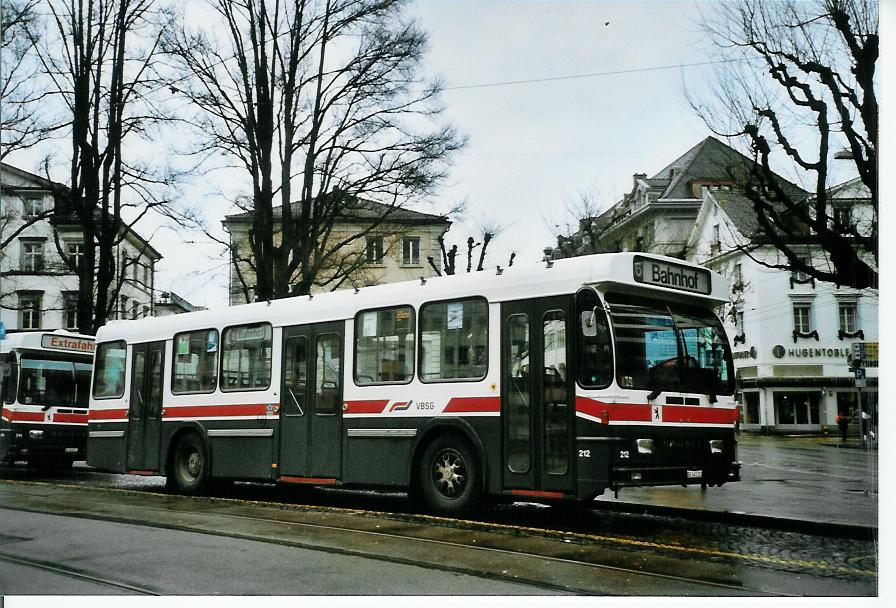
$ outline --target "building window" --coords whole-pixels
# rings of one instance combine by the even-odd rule
[[[845,333],[855,333],[857,326],[856,303],[840,303],[839,308],[840,330]]]
[[[118,317],[120,319],[127,319],[128,296],[120,296],[120,305]]]
[[[23,240],[21,242],[21,266],[23,271],[32,272],[39,272],[43,270],[44,264],[43,251],[44,245],[43,241],[33,240]]]
[[[147,318],[150,317],[150,309],[148,305],[144,305],[143,308],[143,318]]]
[[[19,325],[20,329],[37,329],[41,328],[42,314],[42,292],[19,292],[18,297],[19,316],[20,314]]]
[[[712,243],[715,247],[720,245],[720,228],[719,224],[714,224],[712,228]]]
[[[135,300],[131,302],[131,319],[138,319],[139,304],[136,300]]]
[[[793,305],[794,325],[794,331],[800,334],[807,334],[812,331],[811,316],[811,304],[803,303],[799,303]]]
[[[420,265],[420,237],[403,237],[402,246],[402,264],[407,265]]]
[[[732,287],[737,287],[742,286],[743,279],[742,276],[742,267],[741,263],[736,263],[733,268],[732,279]]]
[[[795,268],[792,271],[792,276],[795,281],[800,282],[806,282],[809,278],[808,274],[802,270]],[[799,262],[804,265],[808,265],[808,258],[798,258]]]
[[[415,345],[415,327],[414,310],[409,305],[385,309],[362,312],[357,315],[355,321],[355,384],[360,385],[391,383],[407,383],[413,377]]]
[[[43,211],[43,199],[42,195],[36,194],[26,194],[22,196],[23,200],[23,206],[24,218],[31,219],[38,217]]]
[[[135,285],[138,281],[138,273],[140,266],[139,261],[138,263],[138,258],[132,258],[130,261],[132,266],[131,270],[132,280]]]
[[[70,263],[76,270],[80,271],[84,256],[84,247],[83,243],[67,243],[67,252]]]
[[[376,236],[374,237],[367,237],[366,246],[366,261],[371,264],[381,264],[384,256],[384,237],[380,236]]]
[[[151,264],[147,264],[143,267],[144,283],[144,287],[148,290],[151,286]]]
[[[843,228],[851,226],[852,222],[851,213],[851,208],[848,206],[835,206],[833,209],[833,217],[835,226]]]
[[[69,329],[76,329],[79,327],[78,318],[78,292],[65,292],[63,295],[63,318],[64,328]]]

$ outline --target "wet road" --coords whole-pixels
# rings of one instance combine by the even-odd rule
[[[89,491],[87,501],[106,504],[113,511],[141,494],[158,503],[153,513],[163,513],[166,521],[160,523],[149,516],[114,518],[119,525],[165,527],[172,516],[194,530],[196,514],[221,509],[262,509],[261,521],[270,519],[271,510],[298,517],[340,522],[333,537],[321,539],[323,551],[339,551],[340,542],[349,547],[352,557],[387,563],[358,566],[373,573],[395,570],[395,563],[452,575],[414,576],[389,589],[376,586],[378,574],[359,584],[357,593],[488,593],[525,594],[564,591],[572,593],[685,595],[789,594],[800,595],[875,595],[878,551],[874,533],[860,537],[799,532],[786,526],[766,527],[709,520],[706,513],[745,513],[776,517],[785,522],[813,519],[862,526],[877,526],[876,452],[833,448],[818,438],[771,438],[742,435],[740,449],[744,481],[701,492],[699,488],[657,488],[622,491],[618,503],[674,507],[671,515],[628,513],[606,508],[617,499],[602,496],[593,509],[576,510],[523,503],[491,506],[472,522],[418,516],[403,495],[326,490],[238,483],[220,491],[217,499],[190,499],[165,495],[163,478],[99,474],[81,466],[59,479],[34,483],[34,473],[21,467],[0,471],[12,484],[0,484],[0,507],[22,509],[22,502],[59,492]],[[351,553],[359,544],[345,530],[398,531],[402,540],[386,542],[384,536],[368,555]],[[319,578],[320,590],[307,593],[351,593],[337,579]],[[407,547],[407,536],[451,543],[421,550]],[[65,507],[61,518],[105,518],[108,512],[84,513],[81,508]],[[161,593],[192,593],[177,578],[157,587]],[[470,548],[487,546],[499,552],[484,557],[466,555]],[[478,585],[462,583],[457,592],[446,589],[459,583],[457,575],[482,579]],[[551,559],[553,576],[525,578],[545,569],[544,559]],[[0,544],[0,560],[13,545],[25,550],[28,543],[4,542]],[[305,550],[322,548],[299,535],[298,546]],[[674,516],[683,507],[702,510],[683,516]],[[3,513],[4,521],[17,521],[20,517]],[[608,567],[597,576],[587,568]],[[262,546],[267,539],[260,537],[248,536]],[[19,536],[29,538],[37,524]],[[207,521],[198,528],[215,530]],[[129,530],[122,537],[141,536]],[[285,587],[282,593],[302,593]],[[656,576],[670,578],[658,584]],[[15,576],[19,583],[32,579]]]

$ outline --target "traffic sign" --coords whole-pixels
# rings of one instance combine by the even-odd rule
[[[866,370],[862,368],[858,368],[854,370],[854,376],[855,386],[858,388],[866,387]]]

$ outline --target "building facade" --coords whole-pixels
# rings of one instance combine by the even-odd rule
[[[169,291],[165,292],[160,292],[154,304],[153,311],[153,315],[159,317],[196,311],[205,310],[205,307],[193,305],[189,302],[174,292]]]
[[[71,216],[63,211],[59,193],[67,191],[64,186],[9,165],[0,163],[0,243],[4,244],[0,253],[0,319],[6,328],[20,330],[49,329],[78,329],[77,308],[79,278],[66,260],[77,267],[84,254],[84,244],[80,227]],[[116,269],[115,318],[141,318],[153,315],[153,291],[155,264],[162,256],[133,230],[123,228],[122,238],[115,251]]]
[[[745,249],[747,241],[757,242],[755,221],[751,201],[736,192],[709,192],[706,196],[689,242],[690,259],[718,271],[729,279],[732,296],[729,304],[721,314],[731,340],[743,414],[743,428],[767,432],[836,432],[837,414],[848,415],[856,432],[863,412],[866,416],[866,429],[876,425],[878,368],[867,368],[866,387],[857,387],[850,364],[854,342],[878,342],[878,291],[852,289],[814,280],[802,274],[768,267],[787,264],[784,256],[768,244]],[[841,199],[838,206],[849,207],[840,212],[859,217],[868,195],[848,201]],[[827,262],[821,254],[806,250],[804,258],[820,269]],[[831,191],[844,191],[845,184]]]
[[[339,288],[348,288],[369,286],[433,276],[436,272],[427,261],[431,256],[437,270],[441,272],[442,256],[439,238],[447,232],[451,223],[446,216],[423,213],[407,209],[397,209],[371,201],[364,201],[362,205],[355,206],[336,220],[328,240],[333,243],[349,242],[332,256],[335,265],[341,264],[353,268],[347,277],[332,278],[325,268],[319,277],[320,284],[312,287],[312,294]],[[249,236],[252,225],[252,212],[226,216],[223,224],[230,237],[230,248],[235,254],[230,261],[230,305],[241,304],[254,299],[253,286],[255,281]],[[279,245],[282,210],[277,206],[273,211],[275,230],[275,243]]]
[[[848,362],[854,342],[878,342],[878,290],[860,291],[814,281],[801,274],[766,266],[787,263],[776,249],[757,240],[758,224],[751,201],[742,194],[742,186],[750,181],[754,162],[711,136],[649,178],[643,173],[635,174],[632,192],[598,217],[583,219],[579,233],[559,238],[554,256],[605,251],[642,251],[670,255],[703,264],[728,277],[732,293],[731,301],[720,313],[732,344],[743,412],[743,428],[765,432],[813,432],[833,430],[838,413],[846,413],[855,424],[863,412],[875,419],[877,406],[877,368],[867,369],[866,388],[857,388]],[[830,189],[833,211],[831,215],[844,227],[870,221],[868,192],[857,178]],[[821,254],[807,249],[804,258],[821,267],[825,262]],[[795,196],[808,194],[779,176],[779,182]]]

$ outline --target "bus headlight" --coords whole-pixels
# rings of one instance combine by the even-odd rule
[[[723,453],[724,444],[724,440],[710,440],[709,444],[710,446],[711,454],[715,455]]]
[[[652,454],[654,449],[654,443],[653,439],[637,439],[636,442],[639,454]]]

